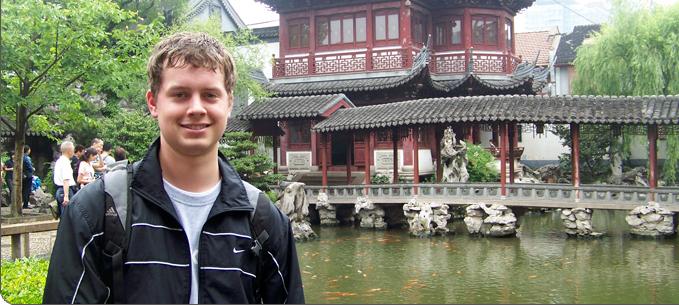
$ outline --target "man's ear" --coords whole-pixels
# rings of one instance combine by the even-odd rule
[[[158,114],[157,109],[157,101],[153,94],[151,90],[147,90],[146,96],[147,106],[152,117],[157,118]]]

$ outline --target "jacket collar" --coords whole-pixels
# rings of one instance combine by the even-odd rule
[[[131,186],[133,190],[141,195],[178,219],[176,212],[172,203],[164,188],[162,177],[162,169],[159,162],[160,139],[158,137],[150,147],[146,155],[140,162],[132,180]],[[255,208],[249,202],[245,188],[238,174],[232,167],[223,155],[219,152],[218,160],[221,178],[221,190],[219,196],[208,215],[208,219],[220,213],[231,211],[251,211]]]

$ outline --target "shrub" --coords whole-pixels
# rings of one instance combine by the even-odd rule
[[[469,182],[496,182],[499,178],[499,174],[493,166],[495,159],[492,154],[481,146],[467,143],[467,152],[468,164]]]
[[[13,261],[2,261],[1,270],[1,279],[2,283],[1,294],[5,301],[12,304],[38,304],[42,303],[42,299],[49,263],[47,260],[34,258],[26,258]]]
[[[269,191],[269,186],[277,184],[285,178],[280,174],[273,174],[273,169],[275,165],[267,155],[259,153],[250,153],[258,148],[258,144],[251,140],[252,134],[248,132],[230,132],[224,134],[223,141],[226,147],[220,150],[239,174],[241,178],[263,191]]]
[[[372,176],[371,181],[372,184],[390,184],[391,182],[391,177],[388,176],[380,173],[379,173]]]

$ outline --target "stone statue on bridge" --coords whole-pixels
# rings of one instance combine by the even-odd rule
[[[468,160],[466,155],[467,149],[466,143],[462,141],[457,142],[456,136],[451,127],[448,127],[444,132],[443,138],[441,142],[441,158],[443,169],[442,182],[467,182],[469,178],[467,167]]]
[[[312,230],[308,219],[309,211],[308,207],[309,205],[304,189],[305,183],[293,182],[286,186],[283,195],[275,204],[283,213],[287,215],[290,220],[295,240],[300,241],[310,240],[317,237],[316,233]]]

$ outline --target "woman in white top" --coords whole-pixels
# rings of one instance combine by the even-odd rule
[[[83,153],[80,158],[80,162],[78,166],[78,176],[77,181],[81,188],[95,180],[94,175],[95,172],[94,169],[90,163],[96,158],[97,154],[96,149],[92,148],[87,148]]]

